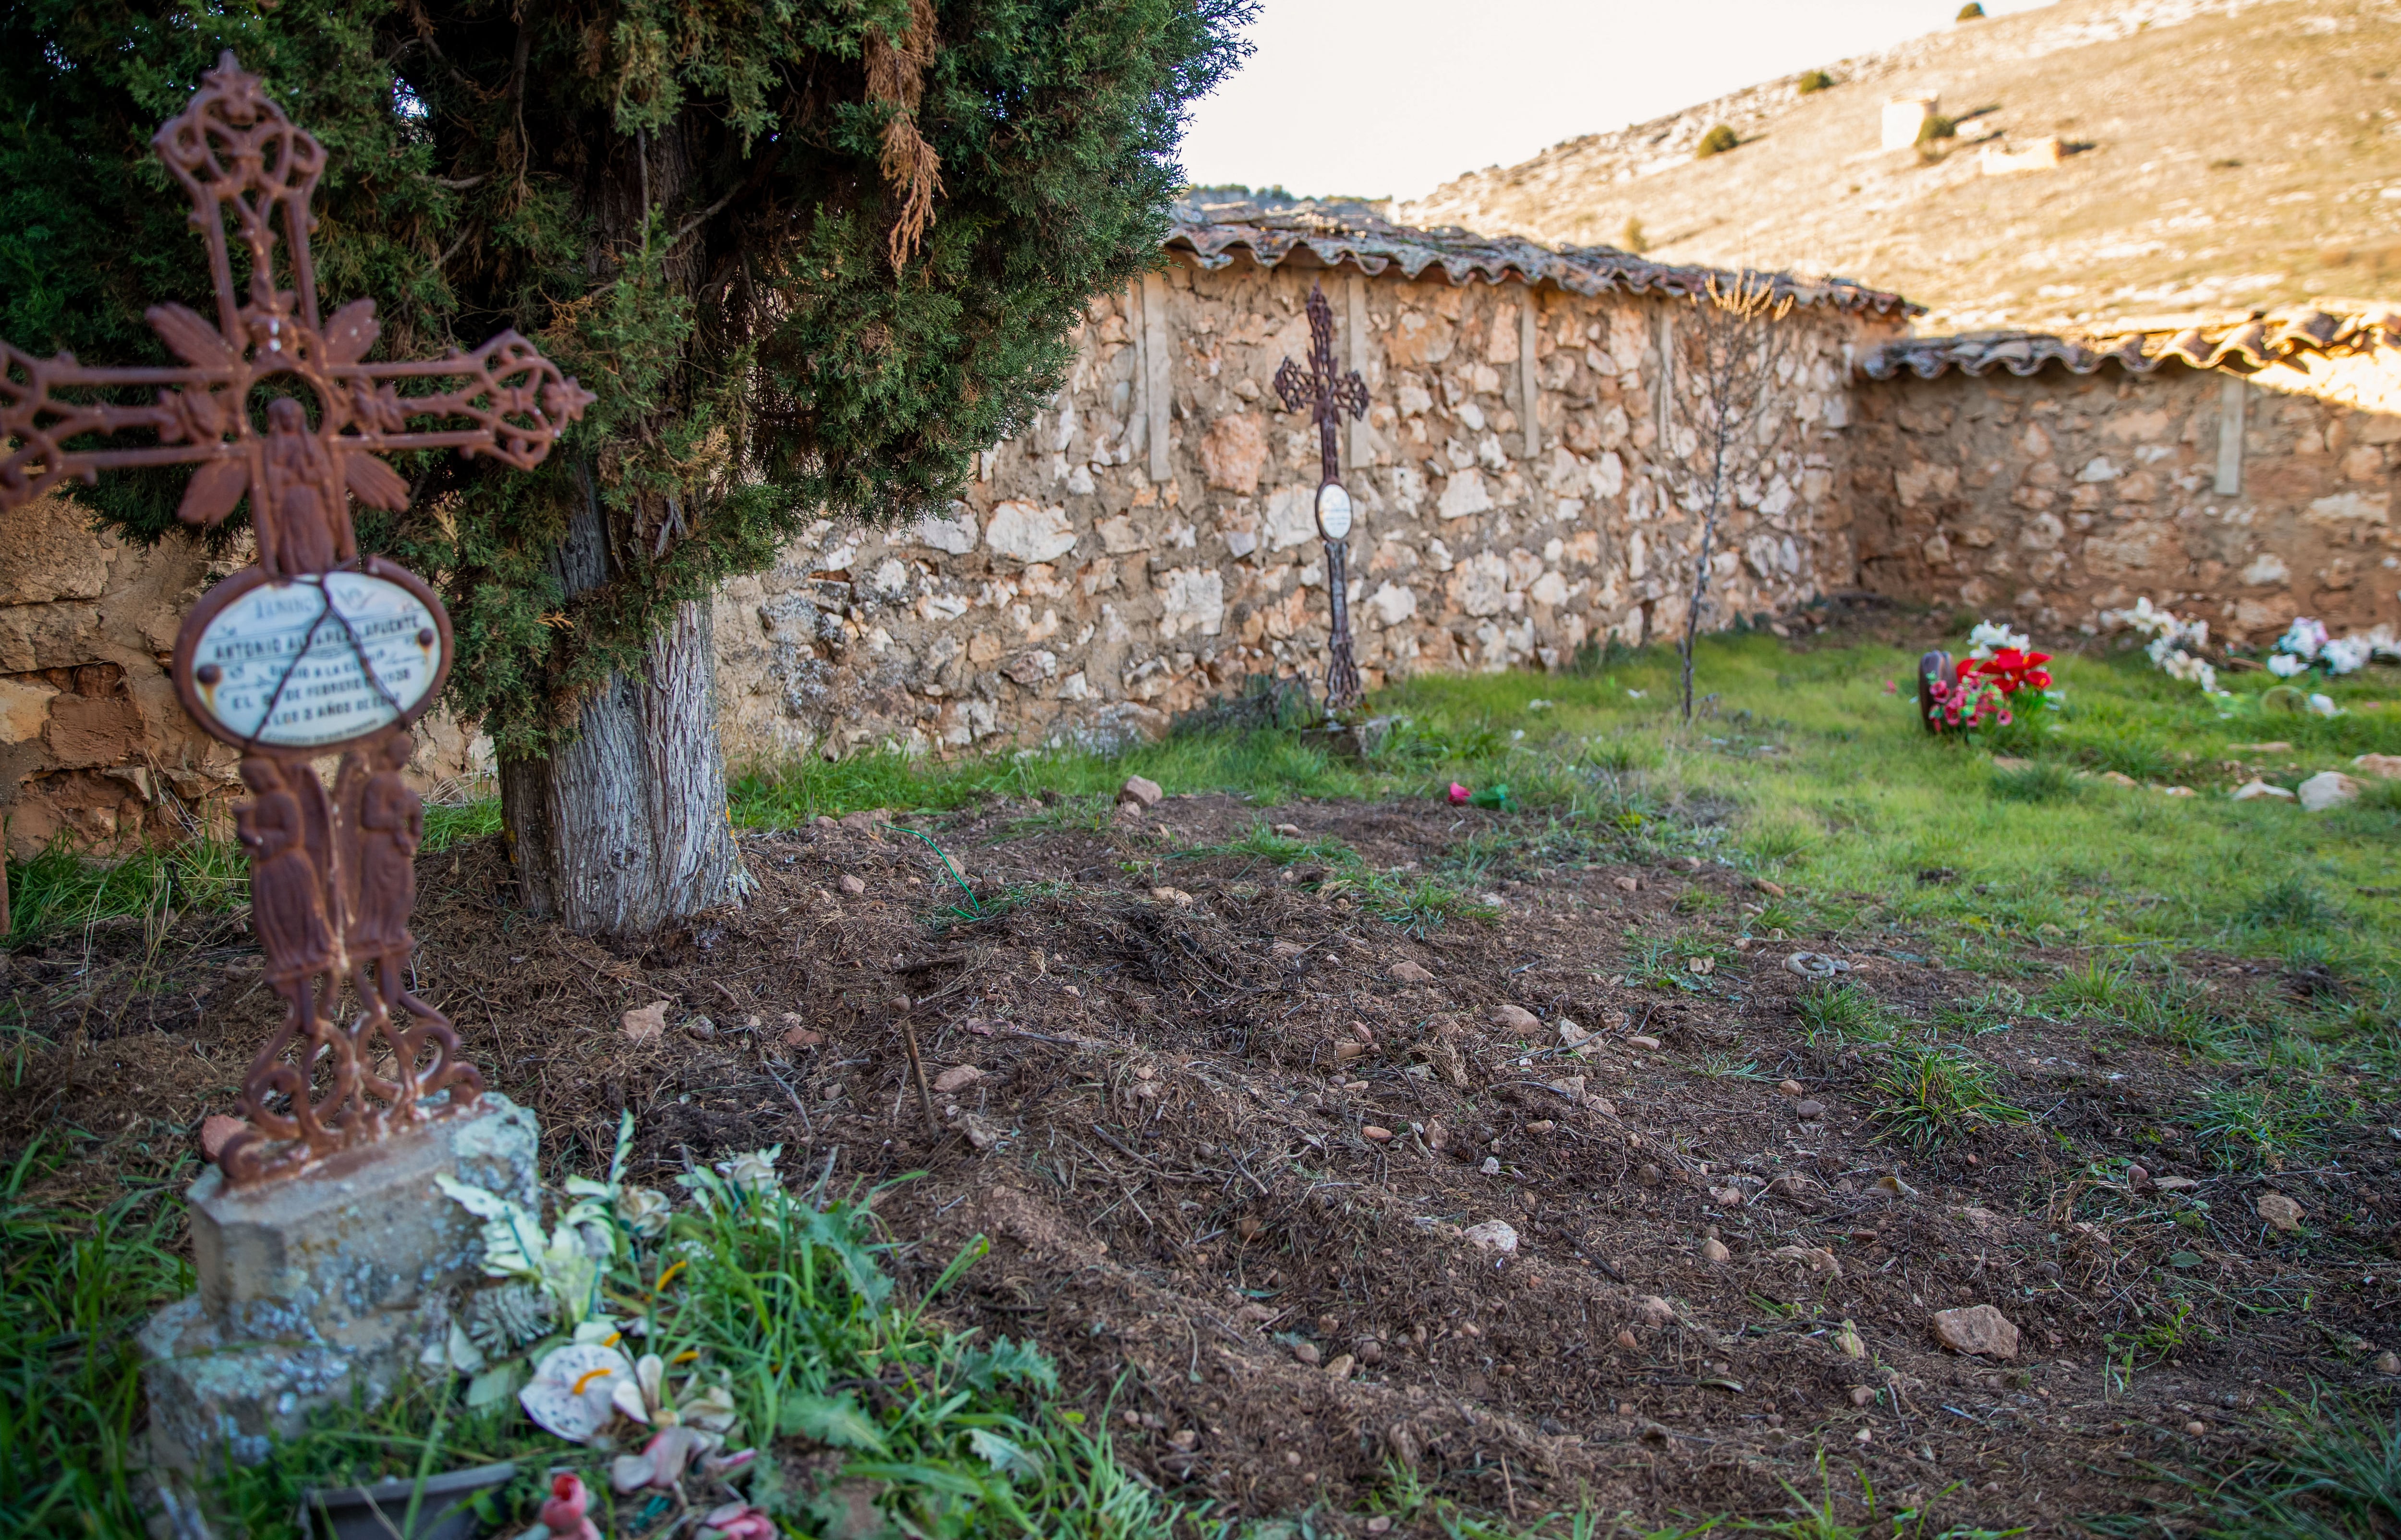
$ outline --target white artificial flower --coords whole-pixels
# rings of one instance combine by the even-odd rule
[[[554,1351],[536,1366],[533,1380],[519,1392],[520,1404],[536,1424],[556,1436],[574,1443],[589,1444],[618,1411],[616,1390],[634,1385],[635,1366],[616,1348],[595,1342],[568,1344]]]
[[[2029,649],[2032,644],[2030,634],[2012,632],[2006,622],[1986,620],[1979,623],[1969,632],[1970,658],[1988,659],[1997,650],[2010,648]]]
[[[2330,675],[2339,675],[2352,673],[2364,666],[2373,655],[2373,645],[2365,638],[2347,637],[2324,642],[2320,655]]]
[[[779,1191],[780,1179],[775,1166],[781,1155],[781,1145],[766,1149],[740,1153],[730,1160],[715,1164],[714,1169],[736,1188],[754,1194],[764,1195]]]
[[[2307,671],[2310,665],[2308,660],[2291,653],[2278,652],[2270,656],[2266,661],[2269,671],[2283,678],[2289,678]]]
[[[618,1194],[616,1206],[619,1218],[631,1232],[643,1238],[654,1238],[665,1230],[672,1212],[671,1201],[663,1192],[643,1188],[626,1188]]]
[[[2314,661],[2327,641],[2327,632],[2323,623],[2312,618],[2297,617],[2275,646],[2277,650],[2308,661]]]

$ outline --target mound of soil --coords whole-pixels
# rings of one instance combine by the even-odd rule
[[[1459,1502],[1528,1516],[1579,1500],[1647,1518],[1780,1510],[1819,1489],[1818,1454],[1864,1468],[1887,1511],[1919,1506],[1936,1525],[2053,1528],[2168,1495],[2153,1467],[2229,1458],[2257,1437],[2246,1412],[2276,1390],[2376,1383],[2376,1354],[2396,1347],[2394,1106],[2358,1106],[2316,1169],[2229,1175],[2201,1158],[2181,1125],[2214,1072],[2158,1050],[2028,1017],[1974,1043],[2031,1122],[1994,1124],[1922,1159],[1879,1140],[1869,1059],[1805,1043],[1790,940],[1733,943],[1754,884],[1713,865],[1583,865],[1497,885],[1497,918],[1408,930],[1366,915],[1335,872],[1214,850],[1264,819],[1350,844],[1371,867],[1425,866],[1513,815],[1424,806],[1288,805],[1269,815],[1228,797],[1189,797],[1095,825],[1065,810],[1007,802],[904,833],[871,814],[744,841],[752,887],[743,904],[645,942],[609,944],[523,919],[497,841],[423,861],[417,992],[450,1010],[493,1086],[540,1111],[549,1161],[576,1171],[604,1165],[621,1109],[637,1112],[638,1165],[666,1171],[778,1142],[793,1179],[892,1184],[876,1205],[920,1286],[980,1234],[993,1248],[936,1307],[954,1326],[1037,1341],[1059,1358],[1072,1397],[1111,1416],[1122,1458],[1159,1484],[1254,1514],[1334,1509],[1330,1533],[1397,1461]],[[184,1158],[201,1114],[229,1110],[240,1076],[276,1015],[237,916],[99,932],[9,959],[30,1036],[0,1140],[70,1123],[107,1141],[84,1180]],[[1921,1016],[1987,984],[1898,949],[1808,943],[1833,950],[1863,990]],[[1992,1306],[2015,1332],[2014,1356],[1969,1356],[1943,1342],[1971,1306]],[[1627,958],[1673,934],[1717,941],[1713,970],[1631,971]],[[2298,1231],[2265,1223],[2257,1200],[2272,1192],[2299,1205]],[[2284,987],[2275,976],[2214,963],[2227,991]],[[664,1001],[664,1033],[628,1034],[624,1013]],[[2139,1147],[2152,1184],[2130,1190],[2122,1158]],[[931,1100],[910,1071],[914,1033]]]

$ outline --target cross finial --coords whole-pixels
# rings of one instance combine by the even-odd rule
[[[185,108],[156,134],[153,146],[192,200],[191,221],[206,243],[218,315],[214,324],[180,304],[154,305],[144,317],[182,364],[167,368],[88,368],[66,352],[40,361],[0,342],[0,511],[18,506],[72,479],[90,483],[105,468],[196,463],[178,515],[193,525],[214,525],[248,495],[263,567],[276,578],[322,573],[357,559],[349,498],[391,511],[406,506],[407,485],[379,456],[395,450],[450,447],[530,470],[595,398],[514,332],[503,332],[474,351],[426,361],[362,362],[380,334],[372,300],[352,301],[322,325],[310,244],[313,197],[326,160],[322,145],[295,124],[227,51]],[[131,386],[162,386],[149,405],[119,405],[102,393]],[[131,431],[153,433],[155,445],[100,449],[85,441]],[[237,293],[230,242],[239,239],[248,262],[246,298]],[[248,407],[254,387],[275,392],[262,429]],[[409,431],[413,418],[465,418],[470,426]],[[436,389],[402,396],[399,381],[441,381]],[[280,245],[292,286],[276,284]]]
[[[1309,366],[1305,370],[1287,356],[1272,380],[1286,411],[1298,412],[1307,404],[1320,430],[1323,481],[1329,484],[1338,481],[1338,428],[1341,416],[1363,417],[1368,405],[1367,389],[1357,371],[1338,373],[1333,352],[1333,323],[1330,306],[1320,285],[1314,282],[1305,309],[1312,334]]]

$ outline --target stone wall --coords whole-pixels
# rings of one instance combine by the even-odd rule
[[[2000,371],[1860,382],[1855,387],[1851,499],[1866,515],[1859,533],[1862,584],[1885,593],[2014,619],[2053,631],[2097,629],[2097,614],[2142,596],[2208,620],[2217,634],[2261,644],[2300,614],[2318,617],[2339,634],[2401,620],[2401,527],[2394,520],[2401,480],[2401,349],[2385,344],[2334,355],[2291,351],[2250,374],[2169,361],[2147,372],[2108,363],[2085,375],[2057,366],[2023,377]]]
[[[1662,430],[1690,457],[1692,430],[1662,418],[1659,339],[1685,299],[1420,275],[1262,265],[1243,255],[1214,272],[1180,259],[1162,276],[1090,306],[1072,381],[1027,434],[983,456],[965,499],[907,529],[881,532],[819,525],[767,573],[727,585],[717,612],[721,724],[735,761],[883,746],[948,753],[992,742],[1076,741],[1146,730],[1257,674],[1322,673],[1327,596],[1311,511],[1321,452],[1312,424],[1280,408],[1270,380],[1283,358],[1306,356],[1310,283],[1324,282],[1337,321],[1338,360],[1365,375],[1373,403],[1365,426],[1344,431],[1345,479],[1359,507],[1349,585],[1359,663],[1369,687],[1410,673],[1557,665],[1604,635],[1638,643],[1680,628],[1700,523],[1667,494]],[[1788,606],[1852,579],[1845,435],[1847,364],[1855,353],[1899,334],[1899,322],[1806,304],[1791,312],[1795,366],[1773,401],[1795,427],[1776,461],[1745,477],[1721,540],[1712,625]]]

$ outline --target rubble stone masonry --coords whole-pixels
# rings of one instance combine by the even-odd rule
[[[1345,430],[1345,477],[1360,511],[1349,560],[1357,657],[1368,687],[1415,672],[1557,666],[1604,635],[1638,643],[1681,627],[1701,523],[1669,493],[1661,429],[1689,457],[1693,433],[1659,412],[1661,324],[1687,301],[1259,266],[1242,260],[1214,273],[1179,262],[1159,279],[1090,306],[1070,385],[1025,435],[983,456],[964,500],[909,527],[880,532],[822,525],[794,544],[773,571],[728,584],[719,601],[720,723],[735,761],[882,745],[944,753],[992,741],[1091,740],[1146,731],[1255,674],[1322,675],[1327,606],[1323,551],[1311,520],[1321,452],[1311,421],[1281,409],[1269,382],[1283,358],[1306,356],[1309,285],[1325,281],[1338,322],[1337,358],[1365,375],[1373,403],[1364,431]],[[1796,419],[1778,457],[1742,478],[1720,537],[1711,625],[1788,606],[1847,579],[1854,562],[1835,488],[1844,468],[1846,351],[1891,331],[1839,313],[1803,307],[1788,321],[1804,334],[1772,409]],[[1162,375],[1173,395],[1163,413],[1151,411],[1146,386]],[[1151,368],[1145,338],[1165,340],[1164,370]],[[1149,436],[1163,416],[1168,443],[1157,461]]]
[[[2248,374],[2153,358],[2147,370],[2107,361],[2088,375],[2054,366],[2025,376],[1960,371],[1856,384],[1851,470],[1862,584],[1899,597],[2014,618],[2047,632],[2099,630],[2099,615],[2142,596],[2209,620],[2216,635],[2258,644],[2273,639],[2298,614],[2317,617],[2338,634],[2401,620],[2401,349],[2388,341],[2341,351],[2265,350],[2264,365]]]

